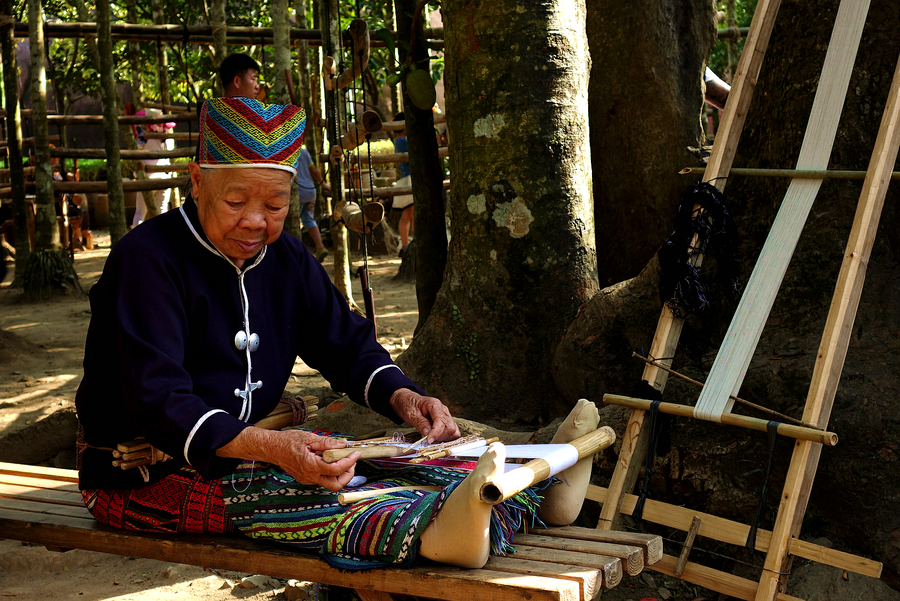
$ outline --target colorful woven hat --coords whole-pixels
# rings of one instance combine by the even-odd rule
[[[296,175],[296,168],[300,155],[307,116],[302,108],[291,105],[266,104],[254,99],[239,97],[224,97],[207,100],[203,105],[200,117],[200,139],[198,163],[201,167],[220,168],[245,167],[265,167],[286,170]]]

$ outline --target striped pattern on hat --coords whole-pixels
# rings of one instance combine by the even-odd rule
[[[200,115],[200,139],[198,164],[202,167],[265,167],[286,170],[295,175],[301,151],[307,115],[302,108],[292,105],[266,104],[254,99],[239,97],[225,97],[207,100],[204,104]]]

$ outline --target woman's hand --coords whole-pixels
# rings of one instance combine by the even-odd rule
[[[345,458],[333,463],[326,463],[321,454],[326,450],[346,447],[346,440],[319,436],[311,433],[298,430],[274,431],[253,427],[249,427],[244,430],[228,444],[217,450],[217,456],[261,461],[276,464],[302,484],[318,485],[335,492],[342,490],[354,475],[356,462],[360,453],[355,452]]]
[[[458,426],[452,418],[448,408],[437,398],[424,396],[405,388],[396,390],[390,400],[390,404],[399,417],[412,426],[421,434],[426,437],[428,443],[448,441],[459,438],[460,434]]]

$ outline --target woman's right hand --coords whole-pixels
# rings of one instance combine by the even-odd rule
[[[318,485],[334,492],[342,490],[355,474],[355,465],[360,454],[356,451],[345,458],[333,463],[326,463],[321,454],[327,449],[346,448],[346,440],[324,437],[300,430],[273,431],[254,427],[247,427],[228,444],[217,450],[217,456],[262,461],[278,465],[299,482],[303,484]]]

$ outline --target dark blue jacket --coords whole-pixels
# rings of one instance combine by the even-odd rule
[[[226,476],[239,461],[215,456],[215,452],[248,426],[271,412],[281,397],[297,357],[322,374],[336,391],[347,393],[351,399],[399,422],[388,401],[399,387],[422,392],[397,367],[376,340],[372,323],[352,312],[322,266],[294,236],[284,233],[239,271],[213,249],[202,232],[193,200],[183,206],[143,223],[121,239],[110,253],[101,277],[90,293],[92,315],[86,343],[83,379],[76,395],[76,406],[87,444],[80,472],[80,488],[128,488],[144,484],[138,469],[113,468],[110,448],[142,436],[175,459],[150,466],[151,482],[189,462],[206,479]],[[235,335],[244,328],[244,307],[251,332],[259,336],[259,348],[252,353],[236,348]],[[248,389],[248,357],[252,367],[249,382],[263,384],[249,395],[248,402],[237,394]],[[242,305],[242,279],[247,303]]]

